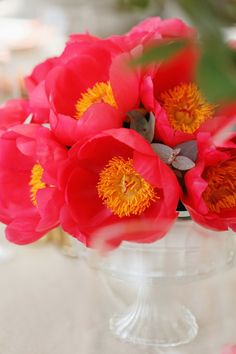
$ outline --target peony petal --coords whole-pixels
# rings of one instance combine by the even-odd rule
[[[102,223],[104,219],[106,219],[110,217],[112,213],[108,209],[103,206],[102,200],[98,197],[98,193],[96,187],[98,180],[98,176],[84,169],[78,168],[72,174],[68,183],[67,194],[67,200],[70,207],[70,211],[73,219],[77,221],[80,228],[82,231],[84,225],[89,225],[89,227]],[[83,209],[80,205],[84,205]]]
[[[190,47],[184,49],[179,53],[169,60],[165,62],[160,66],[154,79],[154,86],[155,96],[158,100],[161,93],[166,91],[182,83],[188,83],[194,81],[195,77],[197,63],[199,55],[195,47],[190,46]]]
[[[38,205],[37,203],[38,211],[39,213],[41,218],[38,224],[37,223],[36,231],[39,232],[43,232],[46,230],[54,228],[58,226],[59,222],[60,210],[64,203],[64,198],[63,194],[58,192],[58,190],[54,187],[50,187],[52,188],[45,188],[38,191],[36,196]]]
[[[29,95],[30,105],[30,109],[33,115],[32,120],[33,123],[47,123],[49,120],[50,105],[46,94],[45,87],[45,81],[42,81],[31,91]]]
[[[131,57],[127,54],[124,53],[116,57],[112,62],[110,70],[110,78],[111,84],[113,91],[114,96],[118,106],[118,109],[125,114],[131,109],[138,108],[139,94],[139,78],[137,74],[134,70],[130,68],[129,63],[131,61]]]
[[[166,113],[159,104],[156,104],[155,111],[156,122],[155,127],[155,136],[156,140],[160,141],[166,145],[171,146],[169,147],[174,147],[179,144],[195,139],[195,135],[193,134],[184,133],[180,131],[175,131],[172,127],[169,121]]]
[[[35,231],[38,221],[39,217],[36,215],[32,215],[27,218],[23,219],[22,218],[16,219],[9,224],[6,229],[6,236],[9,241],[17,244],[22,245],[34,242],[36,241],[46,234],[49,230],[48,230],[44,232],[37,232]]]
[[[29,104],[27,100],[21,99],[13,99],[8,101],[4,104],[5,105],[0,106],[0,129],[6,129],[17,124],[23,123],[25,121],[29,114]]]
[[[32,92],[38,84],[39,84],[44,80],[48,73],[57,63],[57,58],[55,57],[51,58],[50,58],[39,64],[34,68],[31,74],[25,78],[25,84],[28,91],[28,92]]]

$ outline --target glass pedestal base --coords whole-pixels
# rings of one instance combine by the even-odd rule
[[[142,286],[139,290],[135,303],[127,308],[123,313],[113,316],[110,320],[110,328],[113,334],[121,339],[135,344],[156,346],[163,347],[172,347],[191,342],[196,336],[198,332],[198,326],[195,318],[189,309],[169,297],[167,302],[166,294],[161,294],[155,286]]]

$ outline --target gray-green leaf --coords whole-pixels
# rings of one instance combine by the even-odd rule
[[[160,157],[161,160],[167,164],[171,164],[171,162],[170,160],[174,150],[170,147],[166,145],[158,143],[152,143],[151,146],[156,154]]]
[[[178,148],[181,150],[181,155],[183,155],[187,157],[193,161],[195,162],[197,158],[197,145],[196,140],[193,140],[179,144],[175,146],[175,149]]]
[[[128,116],[130,120],[130,128],[136,131],[141,135],[149,142],[151,143],[153,141],[155,128],[155,118],[152,112],[148,112],[144,110],[140,109],[141,110],[132,110],[127,113]]]
[[[172,166],[177,169],[182,171],[186,171],[194,167],[195,165],[195,164],[192,160],[185,156],[176,156],[176,157],[172,163]]]

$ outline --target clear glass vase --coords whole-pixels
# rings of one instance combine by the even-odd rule
[[[152,244],[142,244],[123,242],[119,248],[100,258],[89,252],[87,256],[90,264],[96,259],[96,265],[104,272],[116,279],[122,280],[128,288],[131,284],[136,286],[137,291],[132,304],[127,306],[124,310],[113,315],[110,320],[110,328],[113,334],[121,339],[135,344],[148,345],[159,347],[172,347],[187,343],[193,340],[198,332],[198,325],[194,315],[186,306],[179,301],[176,295],[176,288],[180,284],[199,280],[226,269],[233,263],[235,252],[235,245],[233,236],[231,232],[216,232],[202,228],[194,223],[189,219],[179,219],[166,237]]]

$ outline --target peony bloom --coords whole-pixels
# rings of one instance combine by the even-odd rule
[[[81,148],[76,144],[72,149],[70,160],[61,177],[61,182],[66,190],[66,197],[67,205],[63,209],[61,222],[63,229],[78,238],[90,247],[104,247],[104,242],[107,248],[117,247],[123,239],[136,242],[152,242],[164,236],[172,225],[177,215],[176,208],[179,197],[179,188],[177,180],[172,171],[159,159],[145,139],[133,130],[122,128],[109,130],[90,138]],[[108,238],[105,234],[105,229],[115,231],[109,233]],[[102,236],[98,233],[100,229]]]
[[[45,80],[50,71],[57,66],[68,61],[73,57],[78,57],[82,51],[90,45],[93,37],[85,34],[83,35],[77,35],[77,39],[75,40],[71,38],[67,44],[63,52],[60,56],[56,57],[52,57],[44,61],[36,66],[33,70],[31,74],[25,77],[25,85],[28,93],[30,110],[33,115],[32,122],[37,123],[45,123],[49,122],[50,104],[46,93],[45,86]]]
[[[161,64],[153,80],[154,90],[154,96],[157,102],[155,109],[156,123],[155,137],[159,140],[170,146],[174,146],[183,142],[195,139],[197,134],[204,123],[212,118],[215,114],[216,106],[207,101],[198,87],[195,82],[195,77],[199,54],[196,47],[189,45],[167,61]]]
[[[0,135],[7,129],[13,126],[24,122],[28,116],[29,114],[29,109],[27,100],[21,99],[13,99],[8,101],[4,104],[5,105],[0,106]]]
[[[46,89],[51,105],[50,123],[53,131],[60,141],[70,146],[79,140],[82,140],[88,136],[93,135],[103,130],[122,127],[122,124],[127,112],[138,105],[139,93],[139,78],[138,73],[131,70],[128,65],[130,58],[129,54],[121,53],[119,49],[114,49],[114,44],[107,41],[101,41],[90,44],[76,55],[78,43],[71,43],[66,49],[61,60],[61,63],[50,72],[46,79]]]
[[[190,44],[167,61],[162,63],[157,70],[152,82],[154,95],[154,99],[150,100],[151,94],[151,89],[149,89],[149,100],[152,104],[156,119],[155,132],[155,138],[167,145],[173,147],[181,143],[196,139],[198,132],[209,132],[213,135],[217,134],[220,130],[231,124],[235,121],[236,103],[217,105],[213,104],[206,99],[196,83],[196,71],[200,54],[198,49],[195,44]]]
[[[187,172],[185,176],[186,194],[183,201],[194,221],[206,227],[218,230],[227,230],[229,227],[236,231],[236,148],[235,133],[229,139],[229,140],[219,146],[215,146],[210,140],[210,135],[206,133],[200,133],[198,137],[198,147],[199,153],[198,159],[194,168]]]
[[[54,227],[58,226],[60,209],[64,201],[64,195],[57,189],[57,176],[60,165],[67,157],[67,150],[57,142],[48,129],[34,124],[27,125],[19,125],[4,133],[0,139],[0,188],[1,192],[0,197],[0,221],[7,224],[6,233],[7,238],[11,241],[18,244],[24,244],[32,242],[38,239]]]

